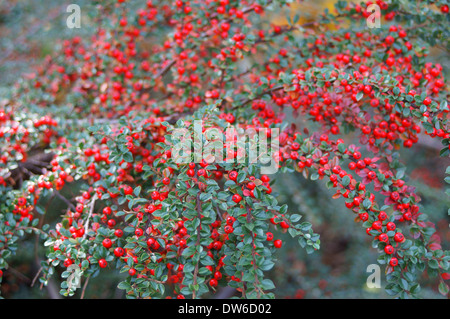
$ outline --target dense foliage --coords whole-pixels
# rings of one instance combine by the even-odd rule
[[[234,287],[243,298],[274,297],[275,284],[265,275],[276,263],[275,251],[285,244],[279,237],[284,231],[310,254],[320,248],[320,237],[294,208],[278,202],[273,173],[300,173],[305,179],[325,181],[334,199],[344,197],[348,218],[360,224],[379,254],[378,263],[385,266],[388,294],[404,298],[420,296],[419,279],[425,274],[436,277],[440,293],[448,295],[450,251],[444,250],[434,224],[428,220],[414,187],[407,182],[405,162],[399,157],[402,148],[414,148],[420,139],[430,137],[442,143],[441,157],[450,154],[448,121],[448,93],[441,64],[428,61],[430,47],[448,50],[448,1],[396,2],[377,1],[383,19],[380,28],[368,28],[366,5],[338,1],[333,12],[326,11],[313,21],[299,22],[300,16],[291,17],[289,26],[269,25],[264,16],[281,7],[289,11],[290,4],[283,0],[233,1],[149,1],[142,3],[121,0],[92,3],[92,37],[76,37],[62,41],[61,47],[11,88],[10,96],[0,102],[0,269],[8,269],[8,259],[20,249],[19,239],[29,232],[38,233],[47,249],[39,280],[44,284],[62,267],[61,295],[73,296],[71,265],[77,265],[84,278],[95,277],[105,268],[115,268],[128,275],[117,286],[130,298],[195,298],[212,295],[220,286]],[[40,199],[50,196],[60,197],[68,207],[54,228],[43,224],[41,217],[48,209]],[[247,138],[268,158],[251,161]],[[290,122],[297,117],[314,124],[309,129]],[[76,196],[63,196],[61,190],[73,184]],[[237,135],[225,140],[220,133],[234,128]],[[268,161],[275,163],[276,171],[266,171]],[[180,156],[180,145],[193,151]]]

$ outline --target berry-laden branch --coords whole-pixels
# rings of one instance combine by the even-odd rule
[[[294,241],[311,254],[324,245],[309,223],[280,200],[287,186],[282,178],[274,185],[275,178],[295,171],[311,181],[322,180],[333,192],[332,199],[341,198],[353,221],[361,224],[386,271],[386,292],[402,298],[419,297],[421,277],[437,275],[439,292],[447,297],[450,256],[433,223],[426,217],[420,198],[406,175],[408,161],[401,150],[417,147],[424,134],[442,144],[441,157],[450,155],[448,91],[443,67],[429,58],[430,50],[445,45],[449,17],[447,1],[439,1],[439,8],[428,1],[378,1],[383,19],[380,28],[367,28],[368,12],[361,5],[339,1],[334,8],[305,23],[297,16],[285,26],[269,24],[265,12],[291,9],[284,1],[175,1],[171,3],[136,2],[137,11],[125,0],[94,10],[103,23],[87,38],[75,37],[61,41],[62,51],[57,51],[12,89],[6,102],[0,101],[0,280],[26,232],[39,232],[47,251],[41,263],[41,286],[62,268],[61,295],[72,296],[77,292],[71,281],[74,269],[86,280],[80,296],[85,297],[90,279],[109,268],[127,274],[118,286],[130,298],[211,298],[221,286],[236,291],[244,298],[276,298],[279,291],[268,274]],[[40,226],[36,213],[60,217],[54,227]],[[275,176],[265,175],[264,157],[270,159]],[[57,197],[66,203],[63,214],[50,200]],[[45,151],[45,161],[36,161],[35,150]],[[280,238],[283,232],[292,237],[287,243]],[[406,12],[424,12],[424,19]],[[70,193],[70,201],[61,195]],[[257,152],[256,161],[250,155]]]

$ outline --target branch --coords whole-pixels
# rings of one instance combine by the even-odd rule
[[[265,95],[268,94],[275,92],[284,88],[284,86],[276,86],[265,91],[255,97],[251,99],[247,99],[245,100],[238,106],[233,107],[232,110],[235,109],[243,107],[249,103],[250,103],[255,100],[259,99]]]
[[[172,60],[169,64],[153,77],[154,81],[155,80],[163,76],[170,70],[173,65],[175,65],[176,61],[177,60]]]
[[[197,279],[199,267],[199,261],[197,261],[194,271],[193,284],[194,286],[197,285]],[[198,218],[201,219],[201,212],[202,208],[201,206],[201,202],[199,198],[199,194],[197,194],[197,208]],[[197,228],[197,237],[196,246],[200,245],[200,241],[201,237],[200,232],[201,222],[200,224]],[[194,288],[193,293],[193,299],[196,299],[196,292]]]
[[[90,277],[89,275],[86,279],[86,280],[83,286],[82,292],[80,298],[80,299],[84,299],[85,292],[90,278]]]
[[[72,209],[75,213],[76,209],[75,206],[66,198],[59,193],[60,192],[55,189],[54,190],[54,191],[57,196],[58,197],[66,203],[70,209]]]
[[[83,236],[83,239],[85,239],[87,235],[88,231],[89,223],[89,221],[93,213],[94,208],[97,197],[97,194],[96,194],[92,197],[92,201],[91,201],[89,214],[86,220],[85,227],[84,226],[85,232]]]
[[[40,267],[40,268],[35,276],[32,281],[31,286],[32,287],[33,287],[36,281],[43,269],[43,267]]]
[[[256,252],[254,242],[254,237],[253,232],[251,232],[252,240],[252,254],[253,266],[255,274],[254,273],[255,281],[253,285],[257,293],[257,298],[260,299],[261,297],[261,290],[259,287],[260,282],[259,281],[257,273],[256,259],[255,254],[256,256]],[[252,218],[252,215],[249,207],[247,205],[247,222],[250,223]]]

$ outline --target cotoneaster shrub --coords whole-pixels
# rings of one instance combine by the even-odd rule
[[[76,37],[62,41],[62,47],[35,68],[32,74],[17,82],[9,98],[0,102],[0,268],[7,269],[9,257],[19,249],[18,240],[28,232],[39,233],[47,250],[39,280],[45,285],[58,268],[64,268],[61,295],[74,295],[72,264],[84,278],[95,276],[105,268],[114,268],[129,275],[117,285],[131,298],[198,298],[227,285],[238,290],[243,298],[272,298],[275,284],[264,275],[276,264],[275,251],[284,244],[277,235],[287,231],[309,254],[320,248],[320,240],[309,222],[302,222],[296,208],[278,204],[273,182],[276,175],[262,174],[264,163],[237,160],[248,151],[211,132],[223,132],[232,127],[254,132],[249,137],[264,145],[262,138],[278,141],[278,146],[270,145],[268,152],[280,173],[299,173],[309,180],[324,180],[336,198],[344,197],[349,219],[354,219],[373,240],[371,247],[379,252],[378,263],[385,266],[388,294],[404,298],[420,296],[418,280],[425,274],[435,277],[441,293],[448,296],[449,252],[442,250],[438,233],[419,206],[420,198],[405,180],[405,164],[398,154],[400,148],[412,148],[425,134],[442,142],[441,156],[449,156],[448,93],[442,66],[428,61],[429,47],[448,48],[448,1],[392,2],[377,1],[383,19],[380,28],[367,28],[368,4],[337,2],[334,12],[326,12],[315,21],[300,23],[297,15],[288,26],[269,25],[264,18],[274,8],[291,6],[287,1],[148,1],[137,4],[122,0],[93,3],[95,29],[91,38]],[[51,194],[63,198],[68,208],[55,228],[40,224],[38,216],[47,212],[39,200]],[[188,132],[232,161],[211,161],[196,155],[197,144],[179,132]],[[180,145],[193,147],[188,161],[178,162],[174,152]],[[83,189],[73,198],[64,198],[59,191],[77,182]],[[290,123],[289,117],[299,117],[316,124],[314,132]],[[200,132],[195,121],[201,121]]]

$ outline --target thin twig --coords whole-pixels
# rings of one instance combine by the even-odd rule
[[[54,190],[55,194],[68,205],[69,208],[73,210],[74,213],[76,210],[75,206],[65,197],[56,190]]]
[[[235,109],[240,108],[253,101],[259,99],[265,95],[268,94],[275,92],[284,88],[284,86],[276,86],[265,91],[253,98],[244,100],[241,104],[232,108],[233,109]]]
[[[33,279],[30,287],[33,287],[36,281],[43,269],[43,267],[40,267],[40,268],[37,273]]]
[[[193,285],[196,286],[197,284],[197,278],[199,267],[199,262],[198,260],[195,266],[193,277]],[[199,196],[199,194],[197,194],[197,208],[198,218],[201,219],[202,208],[201,203]],[[197,228],[197,237],[196,246],[199,246],[200,244],[201,237],[200,232],[201,222],[200,224]],[[193,299],[196,299],[196,292],[194,288],[193,293]]]
[[[95,203],[97,198],[97,194],[95,194],[92,198],[92,200],[90,206],[89,214],[86,220],[84,230],[85,228],[85,234],[84,232],[83,238],[85,239],[87,235],[89,226],[89,222],[94,210]]]
[[[153,77],[154,80],[159,78],[163,76],[170,70],[173,65],[175,65],[176,61],[177,60],[172,60],[169,64]]]
[[[81,294],[80,299],[84,299],[85,292],[90,278],[90,277],[89,275],[86,279],[82,289],[82,293]]]
[[[26,281],[31,282],[32,280],[28,277],[17,270],[11,267],[8,267],[8,271],[10,271],[19,277]]]

